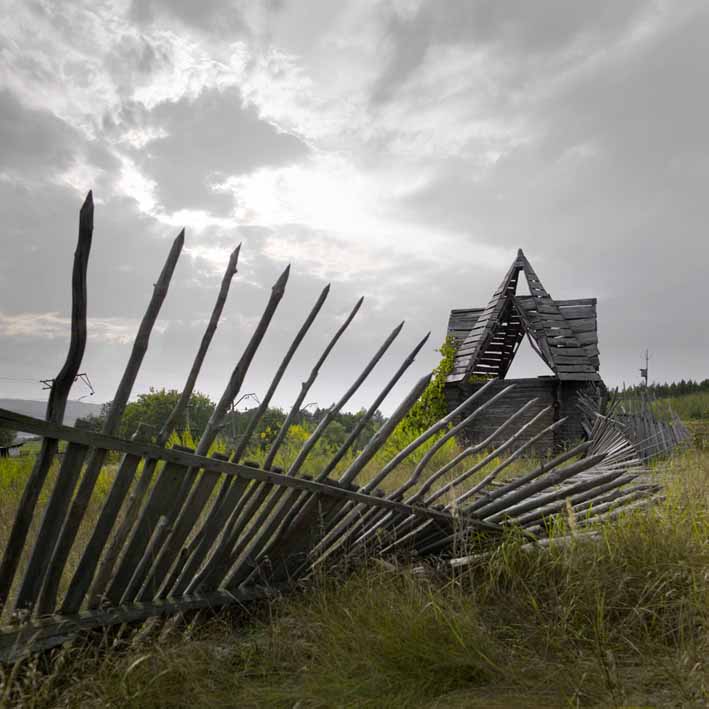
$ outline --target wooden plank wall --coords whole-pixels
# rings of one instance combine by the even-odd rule
[[[502,380],[495,380],[479,402],[483,404],[511,384],[515,385],[514,390],[504,396],[461,432],[458,439],[462,447],[478,443],[494,433],[501,424],[531,399],[538,399],[525,413],[519,422],[520,427],[537,415],[546,407],[554,405],[557,381],[551,377]],[[447,386],[444,391],[451,410],[462,401],[483,386],[485,382],[465,383],[458,386]],[[529,441],[545,428],[554,422],[554,412],[550,411],[524,432],[521,442]],[[548,433],[530,448],[535,451],[545,451],[554,447],[555,442],[553,433]],[[499,445],[508,435],[503,432],[497,439],[493,439],[491,446]]]

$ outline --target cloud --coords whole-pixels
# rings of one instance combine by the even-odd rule
[[[417,364],[419,371],[434,366],[450,308],[485,304],[520,245],[554,297],[598,296],[602,370],[611,384],[633,379],[639,352],[650,346],[657,378],[703,377],[707,334],[696,329],[696,304],[703,302],[708,243],[702,234],[709,215],[704,189],[709,172],[706,132],[709,102],[702,88],[709,51],[709,13],[699,1],[635,0],[593,3],[402,0],[283,2],[153,0],[143,3],[108,0],[100,3],[15,3],[0,34],[0,206],[4,219],[0,281],[4,343],[0,366],[48,374],[62,362],[77,212],[86,190],[95,188],[96,226],[89,269],[90,315],[95,330],[85,359],[108,399],[127,357],[127,333],[140,319],[171,242],[180,227],[187,226],[187,240],[137,387],[181,386],[232,248],[243,241],[238,274],[200,386],[216,397],[269,297],[269,289],[287,262],[294,262],[288,290],[245,386],[262,391],[302,318],[326,280],[334,282],[329,302],[293,368],[301,376],[357,297],[367,295],[366,306],[322,377],[316,400],[329,403],[400,318],[409,321],[400,343],[353,405],[365,404],[398,356],[429,328],[432,344]],[[297,393],[297,384],[285,383],[277,402],[285,404]]]
[[[71,320],[56,313],[24,313],[16,315],[6,315],[0,312],[0,335],[8,337],[46,339],[69,338],[71,330]],[[87,321],[87,338],[111,344],[128,344],[134,341],[139,325],[139,321],[122,318],[92,318]],[[154,324],[154,332],[161,334],[166,331],[166,324],[159,321]]]
[[[243,106],[240,92],[233,88],[220,90],[209,88],[193,99],[184,97],[178,101],[161,102],[151,110],[146,120],[161,133],[148,143],[136,157],[146,177],[155,182],[159,201],[168,212],[183,209],[213,208],[223,212],[228,210],[229,204],[212,186],[232,175],[244,174],[264,165],[283,165],[303,159],[310,151],[298,138],[281,132],[267,122],[260,119],[253,108]]]

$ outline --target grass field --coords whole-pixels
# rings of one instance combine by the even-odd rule
[[[670,397],[660,400],[670,404],[673,410],[685,421],[709,421],[709,392],[698,392],[682,396]]]
[[[107,638],[112,647],[67,647],[48,667],[28,662],[6,671],[0,682],[0,706],[55,707],[285,707],[427,707],[706,706],[709,695],[709,451],[692,448],[653,471],[666,487],[666,500],[656,508],[626,516],[601,528],[600,539],[579,538],[571,545],[531,550],[512,532],[494,556],[451,574],[445,567],[370,562],[351,575],[333,570],[307,588],[282,600],[205,619],[160,637],[126,640]],[[0,472],[0,542],[7,527],[31,458],[3,462]]]

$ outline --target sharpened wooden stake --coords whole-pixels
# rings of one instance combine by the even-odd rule
[[[70,389],[78,373],[84,354],[87,333],[86,328],[87,292],[86,277],[93,232],[93,217],[94,209],[92,191],[88,192],[80,211],[78,241],[74,255],[72,278],[72,302],[71,335],[68,353],[64,365],[52,383],[46,413],[46,420],[55,423],[62,423]],[[58,447],[57,440],[44,438],[38,455],[24,489],[0,565],[0,616],[6,602],[15,577],[37,502]]]
[[[222,504],[227,504],[229,508],[233,508],[221,539],[204,567],[190,584],[190,590],[207,586],[215,588],[216,578],[221,579],[228,569],[224,568],[229,556],[244,526],[257,506],[256,500],[265,498],[270,489],[254,483],[245,492],[237,504],[232,504],[228,494]],[[314,383],[321,369],[334,347],[351,323],[363,303],[363,296],[356,303],[342,324],[331,338],[313,367],[308,378],[302,383],[300,391],[277,435],[272,444],[263,466],[264,470],[270,470],[278,450],[286,435],[294,418],[298,414],[308,392]]]
[[[362,305],[364,297],[360,297],[346,319],[328,343],[325,349],[311,371],[307,380],[302,383],[300,392],[272,444],[263,466],[267,470],[271,469],[276,455],[295,417],[299,412],[305,397],[315,381],[322,366],[337,342],[349,326]]]
[[[277,280],[272,289],[270,297],[260,320],[241,357],[237,364],[197,446],[196,454],[206,456],[222,424],[231,403],[239,392],[251,364],[284,294],[290,271],[290,264]],[[160,588],[162,593],[168,592],[164,587],[167,573],[176,561],[179,552],[193,527],[197,521],[219,479],[219,475],[205,470],[189,494],[182,508],[175,517],[172,530],[168,536],[146,580],[144,589]],[[139,601],[147,601],[152,597],[147,590],[142,590],[138,597]]]
[[[535,398],[529,401],[505,421],[491,434],[479,443],[468,447],[431,475],[415,494],[408,501],[414,503],[423,498],[438,480],[466,458],[485,449],[510,425],[520,417],[539,400]],[[458,425],[453,428],[443,437],[437,443],[424,457],[417,467],[416,473],[420,474],[419,469],[423,468],[428,460],[445,441],[465,428],[478,414],[485,406],[491,404],[497,396],[505,393],[507,388],[480,407]]]
[[[174,241],[153,292],[152,297],[138,331],[127,366],[120,381],[102,430],[105,434],[112,434],[116,432],[148,346],[150,335],[163,303],[184,243],[184,229]],[[48,574],[44,582],[38,604],[38,613],[43,614],[52,612],[56,605],[56,598],[62,574],[106,455],[106,450],[95,449],[91,454],[75,497],[66,518],[52,555]],[[41,580],[26,578],[16,604],[17,609],[29,609],[36,603]]]
[[[239,244],[230,256],[210,318],[186,381],[178,401],[157,435],[156,444],[163,447],[187,408],[200,371],[216,330],[224,308],[233,278],[236,273],[241,244]],[[152,481],[158,460],[153,458],[145,461],[143,471],[134,490],[128,500],[124,518],[110,543],[102,561],[90,592],[89,607],[96,608],[105,590],[119,555],[137,519],[141,505]],[[93,538],[84,553],[70,585],[63,607],[65,613],[71,608],[78,609],[85,594],[100,554],[105,541]],[[93,536],[97,536],[96,529]]]
[[[239,462],[247,448],[250,438],[258,423],[267,410],[271,400],[289,364],[320,311],[330,291],[330,283],[324,288],[290,346],[278,368],[269,388],[262,400],[255,414],[251,419],[243,436],[232,457],[233,462]]]
[[[272,494],[253,526],[247,532],[244,540],[240,541],[239,550],[243,550],[244,560],[237,563],[233,572],[227,577],[226,586],[239,583],[243,578],[248,558],[255,561],[259,552],[283,520],[283,515],[287,513],[284,508],[293,499],[293,495],[282,489],[276,489]],[[356,392],[389,348],[403,328],[403,321],[391,332],[360,374],[337,403],[331,407],[304,444],[286,474],[291,477],[296,476],[313,448],[335,416]],[[268,522],[267,521],[275,507],[280,504],[280,508]],[[298,511],[292,508],[290,513],[294,514]],[[318,478],[319,483],[323,480]]]
[[[379,409],[381,404],[414,361],[418,354],[430,337],[430,331],[424,337],[409,354],[392,377],[387,383],[366,412],[361,418],[339,450],[329,462],[320,474],[318,479],[326,479],[353,444],[367,423]],[[352,474],[352,465],[340,479],[340,483],[349,484],[357,474]],[[370,458],[374,456],[372,452]]]
[[[184,567],[173,575],[172,583],[167,584],[176,591],[186,586],[192,579],[214,543],[217,535],[222,532],[230,514],[235,508],[245,491],[243,487],[230,493],[235,482],[230,478],[224,478],[218,496],[203,526],[203,533],[195,537],[185,553],[186,561]],[[251,418],[242,439],[231,457],[232,462],[239,462],[258,423],[266,412],[274,394],[292,359],[323,306],[328,296],[330,288],[329,283],[322,291],[288,349],[276,372],[267,391],[256,412]]]

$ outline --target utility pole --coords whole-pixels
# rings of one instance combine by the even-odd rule
[[[645,367],[640,369],[641,378],[643,378],[646,389],[648,385],[648,377],[649,361],[650,357],[649,352],[646,348],[644,355]]]

